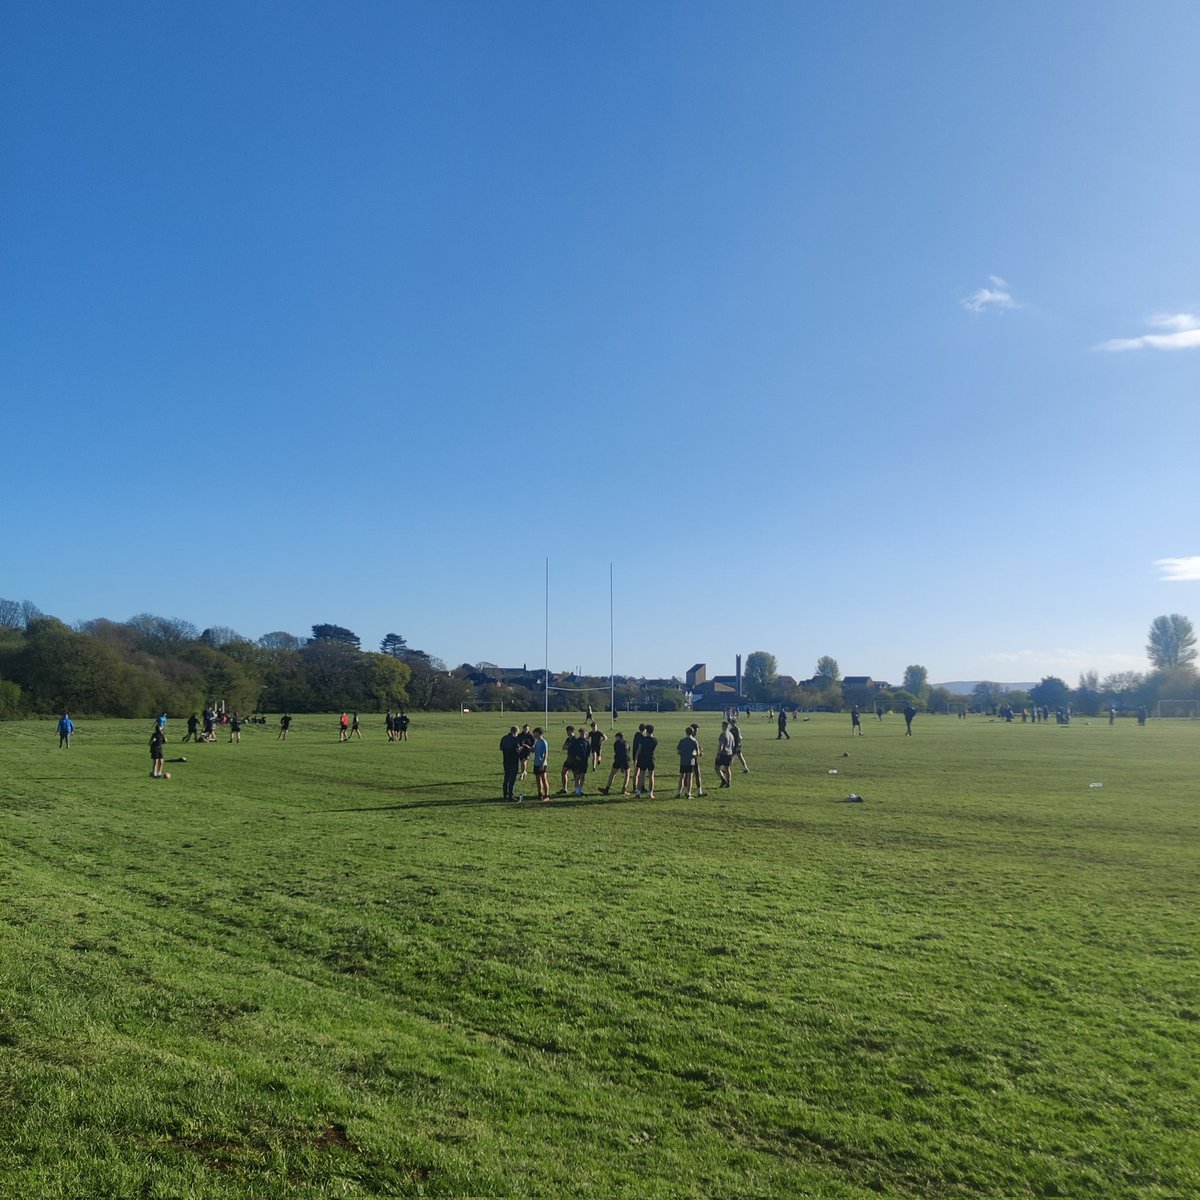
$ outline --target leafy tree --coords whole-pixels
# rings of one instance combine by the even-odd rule
[[[309,682],[304,662],[297,650],[280,649],[269,651],[270,660],[264,671],[263,690],[259,704],[264,710],[297,712],[318,711],[320,707]]]
[[[928,686],[928,672],[924,666],[914,664],[906,667],[903,678],[902,688],[913,696],[922,697],[926,693]]]
[[[312,636],[315,641],[330,641],[348,644],[356,648],[360,648],[360,638],[349,629],[333,624],[314,624],[312,628]]]
[[[926,706],[930,712],[945,713],[952,711],[954,704],[958,698],[946,688],[941,686],[930,688],[927,693],[925,699]]]
[[[408,648],[406,639],[397,633],[388,633],[382,640],[380,646],[381,652],[401,660],[405,658]]]
[[[62,623],[51,618],[40,618],[29,627],[24,646],[13,665],[13,678],[26,694],[34,711],[47,712],[68,710],[123,716],[137,716],[136,701],[145,695],[146,689],[137,690],[129,668],[111,647],[93,638],[73,632]]]
[[[138,631],[127,623],[115,622],[105,618],[95,618],[77,624],[77,631],[113,645],[126,655],[137,646],[139,639]]]
[[[1196,639],[1191,620],[1176,613],[1155,618],[1150,627],[1147,654],[1156,669],[1160,670],[1191,665],[1197,658]]]
[[[126,624],[136,632],[138,647],[156,654],[168,653],[178,648],[181,643],[198,640],[199,632],[193,624],[178,618],[166,618],[147,613],[142,613],[130,618]]]
[[[1069,687],[1061,678],[1053,676],[1042,677],[1040,682],[1029,689],[1028,696],[1032,703],[1052,710],[1060,707],[1064,707],[1070,702],[1071,694]]]
[[[1150,681],[1153,691],[1152,703],[1162,699],[1170,701],[1200,699],[1200,682],[1195,671],[1189,666],[1181,666],[1154,672]]]
[[[409,703],[408,684],[411,677],[411,668],[406,664],[387,654],[381,652],[364,655],[370,665],[371,679],[371,698],[376,708],[387,708],[404,707]]]
[[[214,626],[205,629],[199,636],[199,640],[205,644],[217,648],[221,648],[231,643],[245,641],[241,635],[231,628],[226,626]]]
[[[13,681],[0,679],[0,719],[11,719],[22,715],[26,709],[24,699],[20,686]]]
[[[422,651],[409,651],[406,661],[412,672],[408,688],[412,706],[424,710],[453,710],[472,703],[475,695],[474,687],[469,681],[447,671],[444,663]]]
[[[258,640],[258,644],[267,650],[297,650],[301,648],[304,640],[286,631],[272,631],[261,636]]]
[[[11,628],[21,628],[20,617],[20,604],[16,601],[0,598],[0,626]]]
[[[826,687],[839,683],[841,678],[839,665],[836,659],[826,655],[818,659],[814,673],[815,678],[823,681],[821,686]]]
[[[1145,683],[1145,676],[1140,673],[1131,671],[1113,673],[1105,677],[1100,686],[1100,690],[1108,697],[1123,699],[1137,692]]]
[[[1071,694],[1071,702],[1073,710],[1084,715],[1095,716],[1100,712],[1103,700],[1100,690],[1097,672],[1093,671],[1080,674],[1078,685]]]
[[[971,692],[971,707],[973,711],[994,713],[1001,702],[1003,690],[1000,684],[992,681],[979,681]]]
[[[746,694],[750,699],[760,702],[765,702],[770,699],[773,686],[778,675],[776,657],[769,652],[758,650],[747,655],[743,672],[743,687]]]
[[[365,657],[353,646],[342,639],[315,637],[300,653],[315,705],[321,710],[367,707],[371,693],[371,671]]]

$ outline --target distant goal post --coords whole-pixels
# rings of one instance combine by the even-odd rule
[[[1157,703],[1156,716],[1160,718],[1182,718],[1197,719],[1200,715],[1200,700],[1159,700]]]

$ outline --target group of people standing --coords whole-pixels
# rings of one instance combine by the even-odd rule
[[[620,796],[655,799],[657,738],[652,724],[640,724],[630,744],[619,730],[613,736],[611,770],[606,784],[596,791],[608,796],[618,775],[622,776]],[[543,803],[550,803],[549,766],[549,743],[542,728],[512,726],[499,742],[503,767],[503,800],[514,800],[517,781],[527,776],[527,759],[532,758],[538,799]],[[591,728],[568,726],[562,747],[564,755],[558,796],[583,797],[588,770],[600,770],[607,736],[592,721]],[[698,724],[689,725],[677,746],[680,762],[678,798],[692,798],[693,782],[698,796],[704,796],[700,763],[703,752],[698,739]],[[741,731],[736,721],[722,721],[715,762],[721,788],[731,787],[731,766],[736,757],[746,774],[750,771],[742,749]]]

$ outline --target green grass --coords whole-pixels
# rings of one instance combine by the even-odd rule
[[[848,717],[816,716],[781,743],[765,718],[746,721],[750,776],[735,769],[733,790],[679,802],[671,769],[684,715],[662,715],[658,799],[501,804],[498,740],[510,716],[419,716],[408,744],[388,745],[374,717],[362,743],[337,744],[334,718],[299,717],[285,745],[272,728],[247,728],[241,745],[168,746],[172,781],[149,780],[148,722],[82,722],[71,751],[58,751],[53,721],[0,725],[0,1196],[83,1197],[593,1196],[598,1197],[1192,1197],[1200,1193],[1197,938],[1198,722],[1016,724],[919,716],[912,739],[894,717],[851,740]],[[710,789],[718,718],[701,718]]]

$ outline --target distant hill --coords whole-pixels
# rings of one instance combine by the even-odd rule
[[[934,685],[938,687],[943,687],[953,694],[970,695],[974,689],[982,680],[972,681],[951,681]],[[1001,689],[1011,691],[1021,690],[1026,691],[1035,686],[1038,681],[1028,682],[1012,682],[990,681],[997,683]]]

